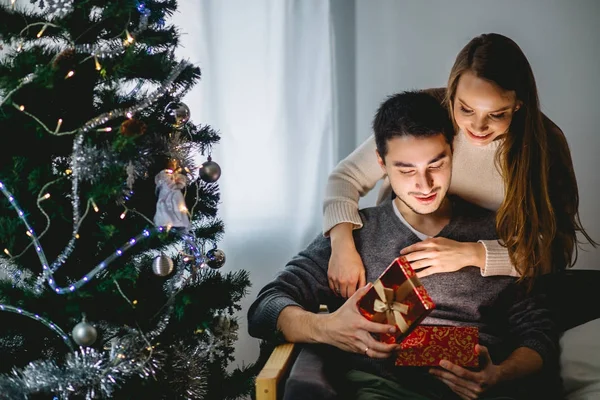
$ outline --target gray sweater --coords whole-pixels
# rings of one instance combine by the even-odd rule
[[[480,333],[480,343],[488,347],[495,363],[501,362],[515,349],[522,346],[531,348],[540,354],[544,361],[554,360],[557,354],[557,334],[548,310],[542,307],[542,300],[539,295],[526,294],[524,285],[515,284],[515,278],[504,276],[482,277],[478,267],[466,267],[456,272],[433,274],[420,280],[436,304],[436,308],[421,324],[478,326]],[[291,260],[260,292],[248,312],[249,334],[255,337],[269,340],[274,337],[278,316],[282,309],[293,304],[312,312],[318,312],[320,304],[326,304],[331,312],[342,306],[343,301],[332,292],[328,284],[327,271],[331,250],[329,239],[319,235],[310,245]],[[394,213],[392,204],[389,200],[376,207],[368,208],[359,211],[364,224],[362,229],[354,231],[355,244],[364,264],[368,283],[376,280],[389,264],[399,255],[401,249],[420,240]],[[464,242],[496,239],[494,213],[451,196],[453,215],[449,223],[437,236]],[[393,367],[394,359],[374,360],[363,355],[344,353],[346,365],[380,374],[389,377],[400,369]]]

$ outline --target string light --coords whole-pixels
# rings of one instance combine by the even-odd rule
[[[42,201],[49,199],[51,197],[50,193],[46,193],[37,200]]]
[[[128,210],[123,211],[120,215],[120,219],[124,220],[122,219],[124,219],[126,215]]]
[[[92,206],[95,212],[99,212],[99,209],[97,205],[93,199],[90,199]]]
[[[63,250],[57,257],[50,269],[51,274],[57,271],[66,261],[74,248],[76,238],[75,236],[83,219],[80,214],[79,207],[79,200],[78,158],[82,153],[82,146],[84,139],[86,133],[91,131],[113,119],[124,116],[127,112],[131,112],[135,113],[144,109],[167,93],[181,72],[190,65],[187,61],[181,61],[173,70],[171,74],[161,87],[149,96],[145,98],[145,100],[125,109],[116,109],[99,115],[85,123],[78,131],[77,135],[73,142],[72,161],[69,173],[73,175],[72,184],[73,223],[74,223],[73,235]],[[44,282],[45,276],[37,280],[36,288],[41,291],[41,286]],[[47,264],[43,269],[48,269]],[[195,240],[194,237],[189,240]]]
[[[25,216],[12,195],[0,181],[0,190],[8,199],[12,208],[16,210],[25,227],[32,232],[31,240],[42,266],[42,273],[38,281],[38,288],[46,281],[56,294],[71,293],[87,283],[96,275],[103,270],[126,251],[143,239],[148,238],[154,234],[165,233],[176,234],[186,243],[199,266],[204,265],[204,255],[196,244],[196,237],[183,229],[169,226],[165,227],[161,226],[143,230],[139,235],[127,242],[115,252],[113,252],[82,278],[68,286],[60,287],[53,278],[53,274],[65,263],[74,246],[70,242],[52,265],[49,264],[38,238],[33,232]],[[111,120],[125,115],[129,112],[137,112],[147,107],[170,91],[175,80],[183,70],[189,66],[188,62],[182,61],[176,66],[167,80],[161,87],[143,101],[129,108],[113,110],[95,117],[84,124],[78,131],[78,135],[74,141],[71,167],[65,170],[66,174],[77,178],[77,158],[80,153],[81,144],[84,138],[84,134]],[[73,220],[75,224],[71,242],[78,238],[77,230],[81,222],[78,207],[74,203]],[[78,179],[73,179],[72,195],[74,199],[78,199]],[[9,255],[8,248],[4,252]],[[22,105],[19,109],[24,110]]]
[[[23,48],[23,42],[20,42],[17,47],[16,50],[17,52],[21,52]]]
[[[17,108],[21,111],[24,111],[25,110],[25,106],[23,105],[21,105]]]
[[[87,274],[77,281],[65,287],[59,287],[53,277],[53,271],[48,266],[49,264],[39,241],[33,230],[25,217],[25,213],[20,208],[12,195],[4,186],[0,181],[0,191],[8,198],[11,205],[17,212],[19,217],[26,227],[32,234],[30,237],[34,245],[39,259],[42,265],[42,277],[46,281],[56,294],[72,293],[73,292],[87,283],[116,259],[121,256],[128,250],[136,245],[142,240],[150,237],[154,234],[158,234],[166,232],[174,234],[180,237],[188,246],[196,260],[200,260],[199,265],[204,263],[204,256],[201,251],[195,243],[195,237],[182,228],[165,227],[161,226],[143,230],[143,232],[132,238],[101,262]],[[5,248],[5,253],[11,257],[10,252]]]
[[[110,132],[112,131],[112,127],[104,127],[106,128],[100,128],[96,130],[99,132]]]
[[[70,71],[66,74],[65,79],[72,78],[70,77],[74,76],[75,72],[72,70]]]
[[[102,68],[98,58],[96,55],[94,55],[95,67],[97,71],[100,71]]]
[[[71,351],[74,351],[73,345],[69,339],[68,335],[59,327],[55,324],[50,321],[43,318],[37,314],[34,314],[23,309],[4,304],[0,304],[0,311],[9,312],[25,316],[40,322],[57,334],[63,341]]]

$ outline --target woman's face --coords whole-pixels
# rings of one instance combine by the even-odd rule
[[[507,132],[515,112],[519,109],[521,102],[517,100],[515,92],[504,90],[494,83],[480,78],[468,70],[461,75],[458,82],[453,105],[453,111],[455,122],[472,144],[482,146],[488,144]]]

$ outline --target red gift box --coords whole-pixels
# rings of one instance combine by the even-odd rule
[[[438,366],[440,361],[444,359],[461,366],[466,367],[477,367],[479,363],[478,357],[475,352],[475,345],[478,343],[479,335],[478,327],[432,326],[422,325],[417,327],[400,343],[401,349],[398,353],[395,363],[398,366]]]
[[[407,260],[403,257],[397,257],[373,284],[372,288],[358,301],[359,312],[369,320],[396,325],[397,329],[396,334],[380,334],[380,340],[387,343],[398,343],[405,337],[434,309],[435,305]]]

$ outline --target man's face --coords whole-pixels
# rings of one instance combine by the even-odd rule
[[[443,134],[422,138],[418,138],[411,136],[395,137],[387,142],[388,150],[384,161],[378,153],[378,159],[382,168],[387,174],[394,192],[400,201],[413,212],[421,215],[433,213],[439,208],[445,197],[451,181],[452,157],[452,151],[450,146],[446,141]]]

